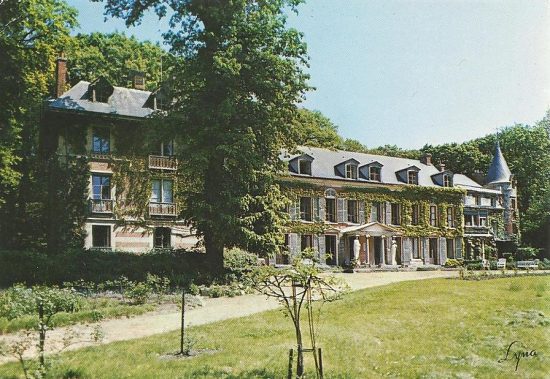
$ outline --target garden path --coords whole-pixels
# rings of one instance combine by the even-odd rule
[[[153,312],[130,318],[105,320],[95,324],[56,328],[48,333],[47,344],[47,352],[54,352],[59,351],[63,345],[63,339],[72,330],[82,337],[78,340],[88,339],[95,326],[99,325],[104,334],[101,344],[146,337],[179,329],[181,313],[173,308],[160,312]],[[256,313],[277,308],[279,304],[272,298],[266,299],[264,295],[252,294],[229,298],[208,298],[203,300],[203,306],[186,311],[186,326],[206,324],[232,318],[243,317]],[[413,271],[409,272],[380,272],[345,274],[341,272],[333,275],[343,278],[353,290],[385,285],[402,281],[458,276],[458,271]],[[67,351],[99,344],[92,341],[82,341],[68,346]],[[23,337],[19,334],[0,335],[0,343],[5,342],[10,343]],[[0,356],[0,364],[14,360],[13,358]],[[35,349],[29,349],[26,356],[30,357],[36,354]]]

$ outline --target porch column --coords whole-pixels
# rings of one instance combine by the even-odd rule
[[[381,255],[382,253],[381,265],[386,265],[386,242],[385,244],[386,238],[387,237],[383,236],[380,238],[381,248]]]
[[[365,249],[366,260],[365,264],[369,264],[369,243],[370,235],[366,234],[368,235],[365,235],[366,242],[365,243]]]

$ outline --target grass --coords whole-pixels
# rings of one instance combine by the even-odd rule
[[[52,326],[56,327],[88,322],[94,322],[109,318],[115,318],[136,316],[154,310],[156,307],[152,304],[131,305],[122,303],[118,300],[105,298],[84,298],[82,309],[75,313],[60,312],[52,317]],[[4,317],[0,317],[0,335],[26,329],[34,329],[38,323],[38,319],[37,315],[27,315],[9,320]]]
[[[550,277],[519,277],[479,281],[466,281],[439,279],[406,282],[354,292],[337,302],[324,305],[318,331],[318,346],[323,348],[325,378],[367,378],[390,377],[421,378],[505,378],[514,377],[545,378],[550,366]],[[62,377],[68,371],[76,372],[82,378],[286,378],[288,349],[293,346],[293,334],[290,321],[278,311],[270,311],[248,317],[220,322],[188,329],[189,334],[198,340],[198,347],[216,351],[186,359],[167,359],[165,355],[178,349],[178,333],[169,333],[132,341],[121,342],[65,353],[55,358],[57,364],[51,377]],[[518,340],[527,350],[536,350],[538,356],[521,360],[517,373],[511,360],[499,363],[509,344]],[[0,378],[21,377],[17,363],[0,366]],[[306,368],[311,376],[312,358],[307,358]]]

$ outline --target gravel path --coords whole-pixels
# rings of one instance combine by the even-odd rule
[[[150,313],[130,318],[106,320],[95,324],[56,328],[47,334],[47,352],[58,352],[62,346],[63,338],[72,331],[76,332],[80,337],[81,342],[70,345],[66,350],[71,350],[99,344],[88,340],[94,327],[99,324],[104,334],[101,344],[119,341],[140,338],[180,329],[180,312],[168,311],[164,313]],[[203,306],[192,309],[186,312],[186,325],[200,325],[227,319],[246,316],[256,313],[277,308],[279,304],[273,299],[268,299],[264,296],[255,294],[229,298],[208,298],[203,300]],[[455,271],[415,271],[411,272],[380,272],[347,274],[339,273],[334,275],[342,278],[348,283],[352,290],[357,290],[370,287],[380,286],[402,281],[447,277],[455,277],[459,274]],[[5,342],[9,343],[22,337],[18,334],[0,335],[0,343]],[[13,360],[13,358],[0,356],[0,364]],[[37,351],[29,350],[27,356],[33,356]]]

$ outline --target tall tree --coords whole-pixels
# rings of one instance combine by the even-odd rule
[[[41,194],[40,188],[33,186],[37,172],[35,170],[38,129],[42,100],[48,95],[53,83],[54,60],[57,53],[70,39],[69,32],[76,24],[76,11],[61,0],[0,0],[0,89],[0,234],[10,237],[1,239],[3,243],[11,239],[15,241],[19,239],[21,231],[33,227],[30,215],[36,212],[37,197]]]
[[[149,90],[153,90],[160,86],[163,80],[170,77],[172,69],[175,63],[175,57],[164,50],[158,45],[147,41],[141,42],[134,37],[130,37],[118,32],[106,34],[96,32],[89,34],[78,34],[72,38],[66,49],[71,86],[82,80],[92,81],[100,76],[104,77],[113,85],[126,87],[133,71],[145,72],[146,86]]]
[[[183,1],[179,2],[155,0],[145,2],[133,0],[106,0],[106,14],[124,18],[129,26],[139,22],[145,10],[152,9],[160,16],[164,16],[171,5],[173,13],[170,22],[173,29],[165,34],[173,52],[186,58],[186,65],[175,73],[177,94],[174,112],[178,125],[177,136],[183,151],[185,186],[183,193],[186,204],[182,214],[204,238],[207,255],[213,270],[221,270],[223,266],[223,249],[227,246],[237,246],[262,254],[274,253],[280,242],[284,199],[275,182],[276,174],[284,170],[279,158],[281,147],[292,148],[294,144],[292,123],[296,116],[297,106],[307,88],[307,76],[301,69],[307,64],[306,49],[300,33],[286,26],[285,6],[293,10],[302,0],[280,0],[258,1],[243,0]]]
[[[296,136],[296,143],[300,145],[333,149],[337,149],[343,147],[343,139],[338,134],[338,127],[328,118],[319,111],[315,110],[313,111],[303,108],[298,110],[297,119],[295,120]]]

